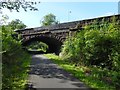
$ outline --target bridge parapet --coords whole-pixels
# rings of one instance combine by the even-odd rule
[[[53,36],[58,35],[58,37],[62,38],[63,36],[64,38],[67,37],[67,34],[68,36],[70,31],[71,33],[71,34],[75,32],[79,29],[81,30],[86,25],[88,25],[92,23],[96,20],[99,22],[100,22],[104,19],[106,21],[112,22],[110,21],[112,21],[112,17],[114,16],[115,18],[116,16],[119,21],[120,19],[120,14],[118,15],[107,16],[105,17],[101,17],[90,19],[83,20],[70,22],[62,23],[54,25],[49,26],[45,26],[33,28],[29,28],[20,30],[16,30],[17,33],[23,35],[21,36],[25,39],[29,37],[35,37],[35,35],[38,36],[40,36],[44,34],[45,35],[47,36],[51,36],[55,37]]]
[[[88,25],[92,23],[93,23],[96,19],[99,24],[103,19],[106,21],[110,22],[112,21],[112,17],[114,16],[105,16],[107,17],[102,17],[91,19],[84,20],[78,21],[68,22],[54,25],[41,27],[31,28],[24,29],[20,30],[16,30],[16,32],[22,36],[23,44],[23,45],[27,45],[31,42],[37,40],[41,41],[45,43],[49,46],[49,50],[47,51],[52,52],[59,53],[61,46],[65,40],[68,36],[72,36],[75,35],[76,32],[81,30],[85,28],[82,28],[86,25]],[[119,20],[120,20],[120,15],[113,15]]]
[[[90,19],[83,20],[70,22],[62,23],[54,25],[46,26],[38,27],[34,28],[30,28],[18,30],[15,31],[19,33],[19,34],[34,33],[47,31],[51,31],[51,32],[55,31],[53,32],[62,31],[60,32],[67,30],[69,30],[71,28],[76,28],[77,25],[79,25],[79,27],[83,27],[84,26],[92,23],[96,20],[100,21],[99,22],[103,20],[103,18],[104,18],[105,21],[109,21],[110,22],[111,21],[113,16],[117,17],[120,21],[120,14],[116,15],[112,15],[112,16],[101,17]]]

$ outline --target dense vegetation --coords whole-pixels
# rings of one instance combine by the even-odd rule
[[[27,67],[29,64],[30,57],[26,52],[22,50],[21,43],[21,42],[15,40],[15,37],[13,37],[13,30],[16,29],[21,29],[26,27],[20,20],[16,20],[9,23],[9,25],[6,25],[6,17],[2,16],[3,18],[4,19],[0,20],[0,59],[0,72],[2,67],[2,84],[0,83],[0,90],[2,85],[2,90],[22,90],[24,87],[26,82],[27,72]],[[1,9],[6,8],[10,10],[10,11],[15,10],[18,12],[19,12],[19,9],[22,8],[26,11],[29,9],[29,10],[34,11],[38,10],[34,5],[38,3],[36,2],[27,2],[26,0],[20,1],[22,0],[15,0],[15,2],[11,1],[13,0],[9,0],[6,2],[0,1],[0,10],[3,10]],[[3,63],[1,63],[1,58],[2,60]],[[5,23],[5,25],[2,24]],[[1,81],[1,76],[0,79]]]
[[[72,69],[73,71],[72,73],[81,80],[86,82],[86,83],[92,87],[104,87],[105,83],[109,85],[106,85],[112,87],[120,88],[120,22],[117,18],[113,17],[112,19],[111,17],[111,22],[106,21],[102,20],[101,22],[96,20],[92,24],[85,26],[83,30],[79,30],[73,37],[69,36],[67,40],[65,41],[63,46],[61,56],[62,54],[62,59],[69,63],[66,64],[70,65],[74,65],[73,69]],[[79,67],[81,67],[77,69],[78,71],[74,71],[75,67]],[[103,84],[101,85],[100,83],[96,84],[97,82],[101,82]],[[64,68],[68,70],[69,69],[65,66]],[[82,71],[80,74],[79,72],[81,69]],[[95,79],[93,84],[93,80],[91,79]],[[83,72],[84,74],[86,76],[83,76]],[[109,88],[108,86],[107,88]]]
[[[29,46],[28,44],[27,48],[30,52],[32,50],[39,51],[46,52],[48,48],[48,45],[42,42],[38,41],[36,41],[32,42]]]
[[[12,36],[14,33],[12,28],[13,28],[12,26],[8,24],[9,25],[4,25],[0,26],[0,30],[2,34],[2,90],[22,90],[24,87],[27,81],[27,78],[28,66],[30,62],[30,56],[24,51],[23,50],[21,44],[21,42],[16,40]]]
[[[91,25],[89,25],[85,26],[84,30],[83,30],[78,33],[73,37],[69,38],[64,44],[62,51],[63,56],[70,60],[70,61],[75,63],[78,65],[89,66],[93,66],[97,67],[104,68],[107,70],[111,72],[111,74],[107,74],[107,72],[103,75],[101,77],[103,76],[107,78],[108,77],[113,80],[111,83],[117,85],[120,83],[119,78],[120,80],[120,72],[117,71],[120,71],[120,27],[120,21],[113,17],[111,22],[104,21],[104,19],[100,22],[97,21],[97,20]]]

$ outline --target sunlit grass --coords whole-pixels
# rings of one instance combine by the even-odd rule
[[[102,72],[101,73],[101,69],[94,67],[77,66],[74,65],[76,64],[68,63],[70,62],[64,60],[58,56],[57,56],[53,54],[45,54],[46,58],[47,57],[55,63],[57,64],[65,70],[71,73],[72,73],[72,75],[79,79],[79,80],[84,82],[84,83],[92,88],[94,88],[98,90],[102,90],[100,89],[107,90],[115,90],[114,86],[110,85],[106,83],[99,78],[102,76],[100,76]],[[88,73],[85,72],[89,71],[88,72]]]

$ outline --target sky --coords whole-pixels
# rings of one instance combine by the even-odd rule
[[[117,14],[118,14],[118,2],[42,2],[39,4],[35,5],[36,9],[37,7],[39,11],[29,11],[29,9],[26,13],[23,9],[20,9],[20,12],[12,11],[11,13],[9,10],[5,9],[2,10],[4,11],[2,11],[4,15],[8,15],[9,19],[8,21],[10,22],[12,20],[18,19],[22,21],[26,26],[27,24],[27,28],[29,28],[40,27],[41,25],[41,21],[42,21],[44,16],[50,13],[54,14],[55,15],[57,20],[61,22],[59,23],[69,22],[74,21],[87,19],[99,17],[112,15]]]

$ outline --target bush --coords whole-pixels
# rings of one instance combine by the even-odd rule
[[[23,89],[27,79],[26,80],[27,76],[27,69],[29,68],[27,68],[30,63],[30,57],[27,53],[22,50],[21,46],[21,42],[17,41],[12,37],[13,31],[10,26],[2,26],[1,25],[0,30],[2,30],[2,90],[21,90]]]
[[[119,59],[120,61],[120,32],[119,28],[120,26],[120,22],[119,20],[115,20],[115,19],[113,16],[112,22],[105,22],[104,20],[98,23],[96,20],[93,24],[86,26],[85,25],[85,29],[79,32],[73,37],[67,39],[64,43],[62,50],[62,54],[70,60],[75,63],[89,66],[90,65],[96,65],[110,69],[117,70],[119,70],[120,63]]]
[[[118,20],[114,17],[113,17],[111,22],[104,21],[104,19],[100,22],[99,22],[96,20],[93,24],[85,26],[84,29],[85,30],[81,30],[73,37],[69,37],[64,43],[62,50],[62,58],[63,56],[66,61],[66,59],[73,63],[78,64],[76,65],[81,65],[89,67],[96,66],[102,68],[104,73],[104,76],[101,76],[101,81],[104,77],[105,78],[111,80],[111,84],[115,86],[117,90],[119,87],[120,89],[120,20]],[[102,72],[99,72],[99,77],[101,73]],[[107,70],[107,72],[105,71],[103,70]],[[110,75],[108,74],[109,72],[110,74]],[[108,80],[106,81],[109,82]],[[93,72],[94,74],[94,71]]]

